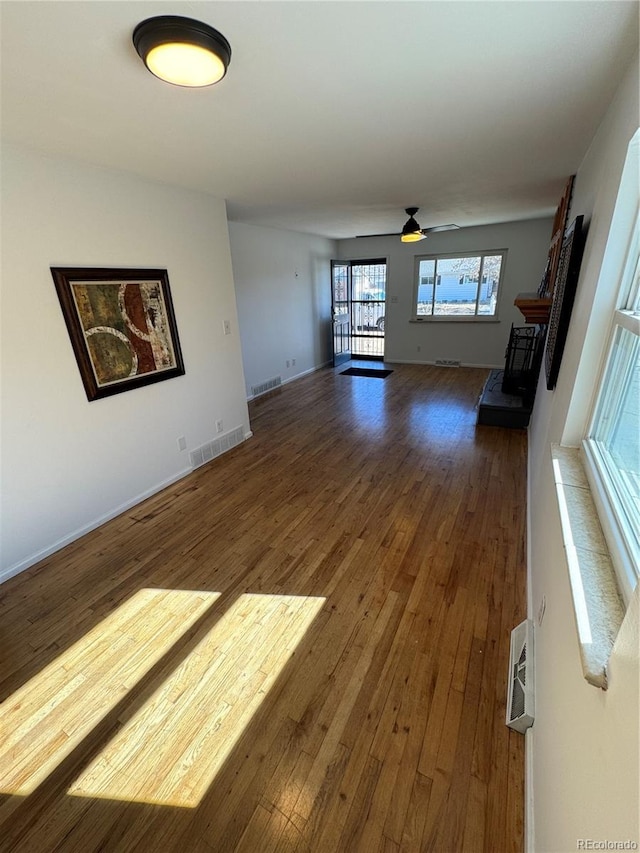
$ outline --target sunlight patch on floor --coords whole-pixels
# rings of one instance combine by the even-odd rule
[[[180,638],[212,605],[221,593],[183,590],[144,589],[136,593],[7,699],[0,711],[0,792],[17,795],[29,795],[125,696]]]
[[[197,806],[323,605],[325,598],[243,593],[155,693],[79,776],[68,790],[70,795],[187,807]]]

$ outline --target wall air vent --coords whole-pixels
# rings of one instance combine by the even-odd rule
[[[436,359],[435,364],[436,366],[459,367],[461,366],[461,361],[452,359]]]
[[[194,450],[190,454],[191,465],[193,469],[200,467],[230,449],[240,444],[244,441],[243,427],[239,427],[227,433],[226,433]]]
[[[282,385],[282,376],[277,376],[257,385],[251,386],[251,393],[254,398],[274,389]]]
[[[534,681],[533,658],[533,621],[525,620],[511,632],[509,677],[507,694],[506,725],[522,733],[534,723]]]

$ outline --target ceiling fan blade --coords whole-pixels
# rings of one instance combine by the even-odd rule
[[[460,226],[453,224],[448,224],[446,225],[433,226],[431,227],[421,229],[421,233],[425,234],[451,230],[456,230],[460,228]],[[393,232],[391,233],[361,235],[356,235],[356,238],[375,237],[392,237],[401,236],[403,232]]]
[[[451,230],[456,230],[460,228],[460,226],[453,224],[449,224],[445,225],[434,226],[430,227],[421,229],[422,233],[432,233]]]

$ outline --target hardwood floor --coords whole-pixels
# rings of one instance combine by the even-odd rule
[[[409,851],[509,853],[523,848],[523,737],[504,726],[510,630],[525,617],[525,432],[475,425],[475,407],[486,371],[390,364],[394,372],[385,380],[339,375],[339,370],[321,370],[251,404],[252,439],[0,587],[2,735],[0,747],[0,850],[5,851],[179,851],[183,853],[295,851],[390,853]]]

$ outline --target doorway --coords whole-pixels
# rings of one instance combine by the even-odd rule
[[[385,258],[332,262],[332,287],[334,366],[352,357],[381,360],[384,356],[386,313],[386,279],[387,263]]]
[[[335,367],[351,359],[351,270],[349,262],[331,261],[332,277],[332,350],[333,366]]]

